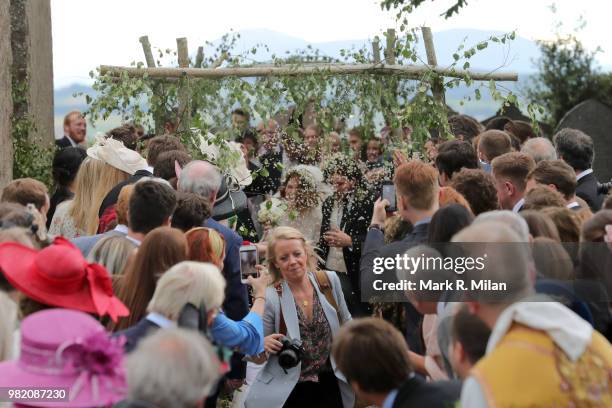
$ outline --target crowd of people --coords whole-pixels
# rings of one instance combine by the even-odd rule
[[[536,134],[528,123],[497,116],[485,126],[465,114],[449,116],[450,140],[431,137],[418,152],[397,148],[411,145],[411,130],[386,127],[376,134],[360,128],[327,133],[313,123],[291,136],[276,120],[265,120],[252,129],[248,112],[239,108],[232,113],[233,140],[222,142],[242,155],[231,170],[181,143],[169,122],[163,135],[145,135],[143,128],[128,123],[86,143],[86,120],[79,111],[67,114],[53,163],[54,187],[31,178],[12,180],[0,196],[0,389],[57,389],[60,395],[12,397],[15,406],[184,408],[227,406],[253,408],[290,407],[517,407],[612,407],[612,195],[593,173],[594,145],[590,136],[576,129],[562,129],[550,138]],[[418,287],[382,294],[372,288],[375,278],[387,283],[418,282],[422,275],[385,261],[400,257],[448,259],[459,246],[475,259],[488,251],[490,263],[480,271],[479,280],[508,283],[511,289],[494,297],[442,286],[458,276],[442,268],[427,271],[427,278],[443,288],[428,290]],[[240,248],[246,245],[257,247],[257,266],[241,266]]]

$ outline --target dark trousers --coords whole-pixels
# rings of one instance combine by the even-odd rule
[[[320,408],[342,408],[342,401],[337,379],[331,370],[319,374],[319,382],[313,382],[309,381],[303,382],[298,382],[285,403],[283,408],[311,408],[315,407]]]
[[[369,304],[361,301],[361,295],[358,282],[353,276],[350,276],[346,273],[341,273],[337,272],[340,281],[343,294],[349,311],[353,317],[361,317],[370,316],[371,312],[369,309]]]

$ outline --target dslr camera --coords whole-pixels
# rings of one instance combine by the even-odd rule
[[[294,339],[290,339],[284,336],[278,340],[282,343],[282,347],[278,354],[278,360],[280,367],[286,370],[294,367],[298,365],[303,357],[305,351],[300,340]]]
[[[597,193],[603,195],[607,195],[612,188],[612,179],[611,181],[604,183],[598,183],[597,188]]]

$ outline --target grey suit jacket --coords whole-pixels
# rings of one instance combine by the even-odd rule
[[[100,234],[89,236],[83,236],[76,238],[71,241],[82,253],[84,257],[87,257],[89,253],[98,241],[99,241],[103,238],[110,236],[121,236],[126,235],[121,232],[113,230]]]
[[[250,386],[245,401],[245,408],[259,408],[282,407],[297,383],[301,372],[301,363],[285,372],[278,364],[278,356],[270,355],[265,366],[259,372],[254,383]],[[279,297],[273,286],[267,288],[265,309],[263,319],[265,336],[280,332],[280,313],[281,307],[287,330],[287,337],[295,339],[301,339],[295,301],[287,282],[282,281],[282,296]],[[334,296],[338,305],[338,313],[327,300],[319,288],[313,274],[309,272],[309,277],[317,293],[324,312],[332,332],[332,336],[335,336],[341,325],[352,319],[347,307],[342,291],[339,279],[335,272],[327,272],[332,287]],[[345,377],[338,369],[333,359],[331,359],[332,367],[338,381],[344,408],[350,408],[354,406],[355,396]],[[339,314],[342,322],[337,321]]]

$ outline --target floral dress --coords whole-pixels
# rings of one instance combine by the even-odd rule
[[[76,227],[74,220],[68,213],[73,200],[69,200],[63,202],[58,205],[52,219],[49,230],[49,234],[56,236],[60,235],[68,239],[72,239],[83,235],[87,235],[86,231],[80,229]]]
[[[312,319],[308,322],[301,308],[296,301],[296,306],[298,317],[300,334],[303,347],[305,352],[301,364],[301,370],[299,382],[309,381],[318,382],[320,372],[330,369],[327,365],[330,354],[332,342],[332,332],[328,321],[325,315],[317,294],[315,290],[313,297],[313,306]]]

